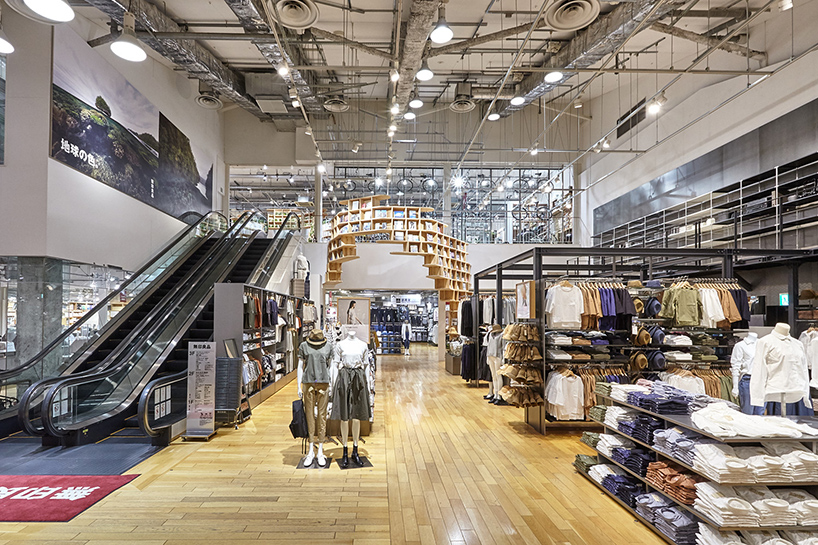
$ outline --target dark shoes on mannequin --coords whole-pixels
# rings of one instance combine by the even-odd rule
[[[482,397],[484,398],[482,399],[489,400],[493,399],[494,396],[490,394],[488,394]]]
[[[341,467],[345,469],[349,467],[348,447],[344,446],[346,447],[343,447],[343,455],[340,463]]]
[[[501,406],[506,406],[510,404],[501,398],[499,398],[493,402],[494,405]]]
[[[359,467],[363,467],[364,463],[361,459],[358,453],[358,448],[357,446],[353,446],[352,459],[355,464]]]

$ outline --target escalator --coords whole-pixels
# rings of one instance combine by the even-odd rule
[[[43,436],[43,444],[68,446],[111,439],[125,435],[131,437],[140,396],[147,385],[169,378],[184,376],[187,369],[187,348],[189,342],[212,340],[214,320],[213,298],[214,284],[221,282],[245,283],[254,278],[262,277],[274,268],[293,235],[282,227],[273,238],[267,239],[253,227],[258,218],[252,214],[244,214],[224,236],[201,246],[203,253],[186,261],[193,267],[180,266],[166,281],[170,287],[147,314],[134,313],[132,321],[127,322],[132,328],[126,336],[110,336],[111,341],[102,352],[104,357],[83,373],[34,383],[21,398],[18,414],[22,425],[29,434]],[[116,338],[120,342],[112,347]]]
[[[19,430],[17,415],[20,394],[40,380],[96,371],[124,340],[128,338],[156,305],[177,286],[189,271],[193,269],[227,230],[228,222],[220,213],[212,212],[184,230],[181,234],[76,322],[66,329],[39,353],[23,364],[6,371],[0,371],[0,393],[7,402],[0,411],[0,439]],[[130,300],[123,310],[114,314],[111,303],[123,296]]]

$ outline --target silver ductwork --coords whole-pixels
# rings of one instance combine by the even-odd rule
[[[402,110],[406,108],[412,90],[414,86],[415,74],[420,69],[429,33],[437,19],[440,0],[413,0],[403,42],[399,67],[400,78],[397,87],[396,99]]]

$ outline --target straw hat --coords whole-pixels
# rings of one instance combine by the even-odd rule
[[[448,329],[447,334],[451,337],[458,337],[459,335],[458,331],[456,327],[453,326]]]
[[[306,342],[312,346],[321,347],[326,341],[323,332],[320,328],[311,330]]]
[[[494,333],[498,333],[503,331],[504,329],[501,325],[495,324],[491,327],[491,332]]]
[[[641,314],[643,312],[644,308],[644,302],[639,298],[635,298],[634,297],[633,302],[636,312]]]
[[[632,281],[628,281],[627,286],[629,288],[633,288],[640,289],[644,287],[641,282],[640,280],[630,280]]]
[[[814,290],[810,289],[805,289],[800,292],[799,299],[815,299],[816,297],[816,293]]]

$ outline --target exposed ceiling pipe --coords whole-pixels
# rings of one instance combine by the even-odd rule
[[[144,43],[186,71],[191,76],[205,83],[225,98],[238,104],[257,117],[264,120],[270,119],[246,93],[243,75],[224,66],[222,62],[196,42],[191,40],[181,40],[142,38]],[[129,11],[135,15],[138,27],[153,32],[180,32],[184,30],[155,6],[144,0],[87,0],[87,4],[100,10],[117,23],[122,24],[124,11]]]
[[[501,116],[506,116],[524,107],[553,89],[572,75],[570,67],[587,68],[595,64],[614,51],[638,28],[646,28],[668,13],[684,4],[683,0],[638,0],[620,4],[607,14],[601,16],[589,26],[582,30],[548,61],[547,66],[563,72],[563,79],[552,83],[546,83],[544,73],[535,73],[525,78],[518,86],[517,95],[525,97],[525,102],[516,106],[507,103],[505,108],[499,112]],[[642,22],[650,15],[649,21]]]
[[[261,0],[224,0],[236,16],[246,32],[261,33],[271,33],[272,29],[268,21]],[[299,98],[304,109],[312,113],[324,113],[321,101],[312,90],[313,78],[291,68],[288,76],[297,88]],[[286,62],[289,67],[300,64],[308,64],[302,59],[293,59],[280,47],[276,41],[264,41],[253,42],[269,63],[277,67]]]
[[[487,34],[470,39],[446,45],[442,47],[434,48],[429,50],[427,57],[431,57],[460,52],[479,45],[496,41],[528,32],[531,27],[531,22],[523,24],[496,32]],[[552,42],[555,44],[542,52],[556,53],[562,45],[558,42]],[[540,19],[534,27],[537,29],[545,27],[545,19]]]
[[[513,90],[504,90],[498,94],[497,92],[497,88],[472,86],[471,91],[471,98],[478,100],[492,100],[496,95],[498,100],[509,100],[515,96]]]
[[[649,29],[662,33],[677,37],[710,47],[721,42],[719,38],[702,35],[692,31],[656,22]],[[749,56],[753,59],[766,64],[767,59],[766,53],[750,49],[746,46],[730,41],[726,41],[717,48],[743,57]]]
[[[400,78],[397,85],[396,99],[401,111],[405,110],[412,90],[414,86],[415,74],[420,69],[430,30],[437,19],[440,0],[414,0],[411,6],[409,19],[406,24],[406,32],[400,57],[399,68]]]
[[[309,31],[316,37],[343,44],[349,47],[357,49],[362,52],[385,59],[389,61],[394,61],[396,60],[390,53],[368,46],[335,33],[313,27]]]

